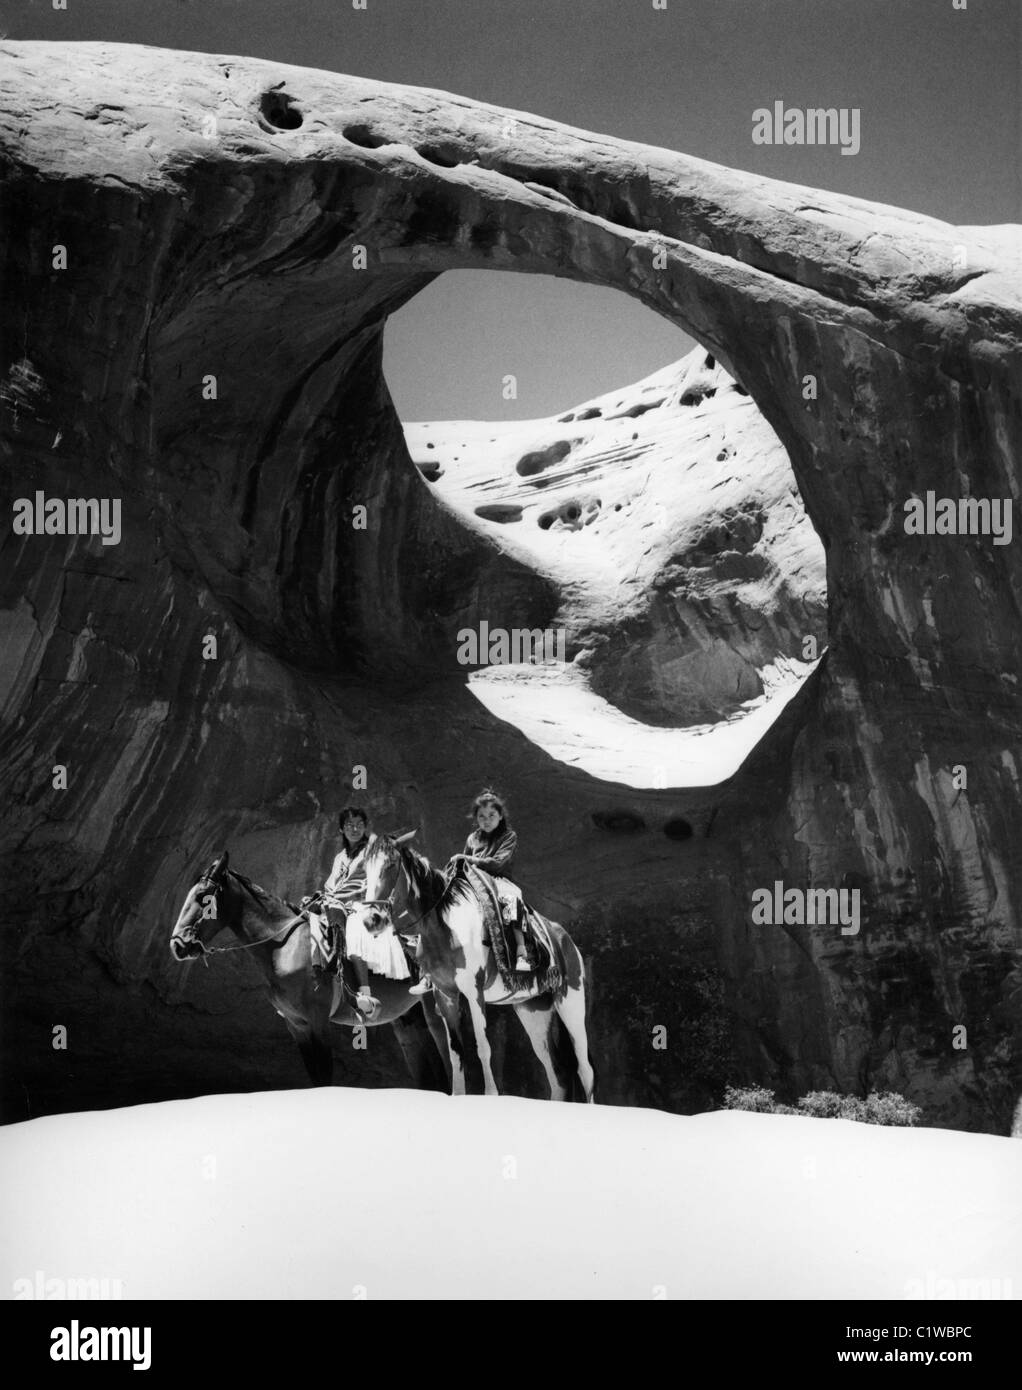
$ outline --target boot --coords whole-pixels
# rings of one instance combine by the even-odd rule
[[[524,907],[523,903],[519,900],[516,919],[512,929],[515,939],[516,953],[517,957],[514,969],[518,973],[531,973],[533,968],[527,952],[523,931]]]
[[[365,1015],[367,1019],[371,1019],[376,1013],[380,1006],[380,1001],[371,995],[369,985],[359,987],[356,998],[355,1003],[359,1011]]]
[[[430,992],[433,987],[431,978],[427,972],[422,969],[421,962],[422,957],[421,936],[417,935],[413,938],[407,937],[403,938],[406,942],[413,943],[407,953],[410,961],[420,972],[418,981],[407,991],[413,995],[424,995]]]

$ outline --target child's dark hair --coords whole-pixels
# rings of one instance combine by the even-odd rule
[[[472,804],[470,818],[474,823],[480,807],[487,805],[493,805],[497,810],[503,823],[507,823],[507,804],[505,798],[492,788],[484,788],[475,798]]]
[[[367,813],[363,808],[356,806],[347,806],[338,813],[338,829],[343,831],[344,822],[348,816],[350,816],[360,819],[367,828],[370,820]]]

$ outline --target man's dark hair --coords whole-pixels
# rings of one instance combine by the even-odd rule
[[[369,817],[367,813],[363,808],[355,806],[347,806],[338,813],[338,829],[343,831],[343,825],[345,820],[348,816],[352,816],[361,820],[367,827],[369,823]]]

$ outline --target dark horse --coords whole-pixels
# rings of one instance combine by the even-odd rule
[[[410,996],[408,980],[395,981],[371,973],[370,984],[380,1006],[370,1023],[353,1005],[357,985],[346,960],[343,979],[328,979],[318,984],[313,977],[309,917],[228,867],[228,853],[224,852],[190,890],[171,933],[170,948],[177,961],[229,951],[243,950],[256,962],[267,981],[271,1002],[297,1044],[310,1079],[316,1085],[331,1085],[333,1070],[330,1024],[350,1027],[392,1024],[415,1084],[424,1089],[449,1089],[446,1035],[430,996]],[[238,945],[210,948],[208,943],[223,929],[230,929],[238,939]],[[421,1002],[429,1037],[422,1026],[422,1014],[414,1013]]]

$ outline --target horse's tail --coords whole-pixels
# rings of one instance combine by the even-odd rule
[[[585,958],[565,928],[558,923],[550,923],[560,952],[563,969],[563,987],[554,997],[554,1006],[572,1049],[571,1083],[569,1089],[572,1100],[592,1101],[595,1095],[596,1073],[588,1037],[588,1027],[590,1016],[590,983]]]
[[[599,1086],[599,1074],[594,1061],[591,1049],[587,1048],[587,1056],[592,1077],[592,1095],[587,1097],[585,1086],[578,1068],[573,1047],[570,1054],[572,1065],[570,1091],[570,1101],[579,1103],[596,1102]],[[571,1047],[570,1037],[567,1042]]]
[[[592,1093],[588,1100],[595,1103],[599,1089],[599,1074],[591,1050],[587,1048],[587,1053],[590,1067],[593,1079],[592,1084]],[[582,1093],[582,1098],[585,1099],[584,1090],[580,1078],[576,1075],[576,1081],[579,1088]]]
[[[579,1068],[576,1065],[574,1089],[577,1093],[577,1100],[595,1103],[599,1087],[599,1075],[589,1041],[590,1036],[589,1029],[592,1013],[592,979],[585,959],[579,951],[579,956],[582,966],[585,995],[585,1007],[584,1014],[586,1034],[586,1053],[591,1075],[591,1094],[587,1097]]]

